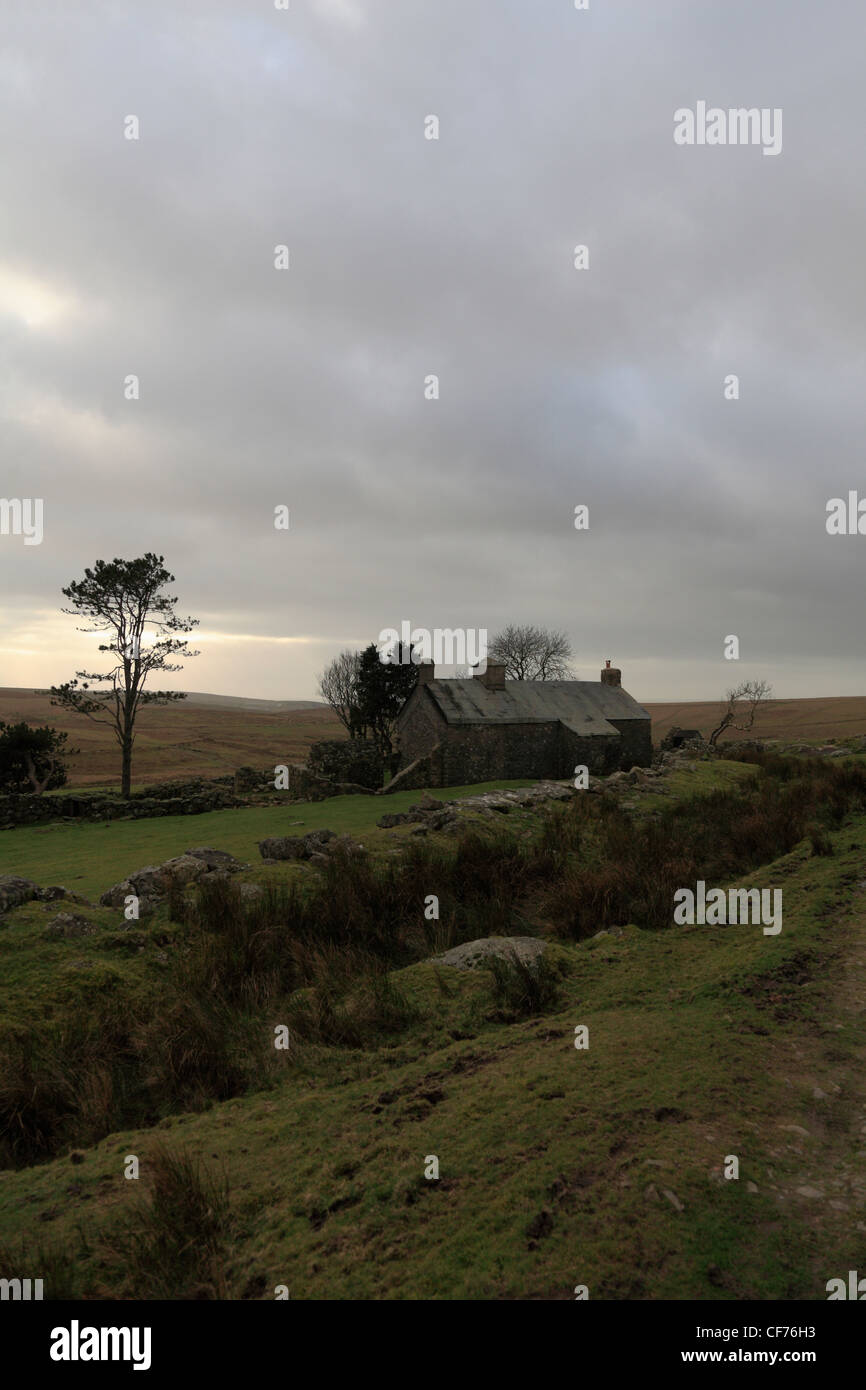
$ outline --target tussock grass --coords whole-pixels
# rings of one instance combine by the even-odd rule
[[[112,1294],[137,1299],[199,1300],[222,1299],[230,1296],[226,1267],[231,1227],[228,1184],[224,1176],[216,1176],[204,1167],[200,1158],[184,1150],[174,1151],[160,1146],[142,1160],[142,1181],[150,1191],[108,1229],[102,1242],[105,1271]]]
[[[492,1005],[487,1017],[497,1021],[510,1022],[555,1011],[561,1001],[560,970],[543,956],[532,962],[525,960],[514,950],[504,957],[492,956],[484,964],[489,974]]]
[[[614,804],[601,805],[583,839],[587,854],[578,863],[571,859],[550,892],[546,906],[559,934],[579,939],[609,925],[632,922],[644,928],[663,928],[671,925],[674,891],[700,879],[721,885],[789,852],[809,834],[816,854],[827,853],[829,830],[839,827],[850,812],[866,809],[866,768],[749,751],[740,760],[758,767],[762,776],[742,787],[720,790],[659,810],[652,819],[632,816]]]

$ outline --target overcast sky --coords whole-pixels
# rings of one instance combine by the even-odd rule
[[[865,488],[866,318],[863,74],[866,9],[859,0],[593,0],[587,13],[568,0],[292,0],[286,12],[268,0],[4,1],[0,21],[0,497],[44,499],[43,543],[0,534],[0,686],[44,686],[92,665],[94,646],[61,611],[61,589],[96,560],[159,552],[175,576],[180,612],[199,617],[198,656],[166,686],[277,699],[315,697],[316,674],[343,646],[364,646],[388,626],[499,628],[511,620],[566,629],[585,680],[610,657],[638,700],[713,699],[737,679],[766,677],[779,697],[864,693],[865,536],[828,536],[826,501]],[[674,111],[697,105],[782,109],[783,150],[674,144]],[[741,661],[723,659],[727,635],[739,636]],[[277,505],[290,507],[290,531],[274,530]],[[589,530],[574,530],[575,505],[589,506]],[[140,377],[140,400],[124,399],[124,378]],[[574,269],[575,245],[589,247],[589,270]],[[439,400],[424,399],[427,375],[439,376]],[[724,399],[727,375],[739,376],[739,400]],[[278,244],[289,246],[289,270],[273,267]],[[123,137],[127,116],[139,118],[139,140]],[[439,140],[425,139],[427,116],[439,117]]]

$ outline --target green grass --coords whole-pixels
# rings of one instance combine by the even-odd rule
[[[671,800],[683,801],[719,790],[730,790],[755,780],[757,776],[756,769],[744,763],[722,759],[704,761],[699,759],[687,764],[686,768],[673,770],[665,779],[665,790],[663,794],[649,786],[649,790],[642,795],[640,803],[641,812],[660,809]]]
[[[262,1089],[136,1130],[120,1130],[76,1155],[0,1174],[0,1276],[47,1277],[47,1296],[199,1297],[270,1298],[285,1284],[292,1299],[572,1299],[575,1284],[587,1284],[592,1299],[824,1299],[827,1278],[866,1265],[866,1235],[856,1225],[866,1194],[857,1152],[866,1115],[866,1054],[861,1011],[866,958],[866,897],[860,889],[866,852],[866,814],[831,832],[833,856],[812,855],[808,838],[775,862],[749,871],[743,887],[784,887],[784,927],[779,937],[765,937],[759,926],[671,928],[549,944],[547,957],[557,985],[524,1002],[484,969],[464,974],[427,961],[389,972],[391,1030],[352,1048],[334,1044],[301,1007],[291,1049],[275,1053],[272,1030],[293,1017],[278,1000],[257,1010]],[[49,914],[33,904],[12,914],[0,936],[0,965],[14,1014],[63,1008],[67,1001],[158,997],[167,980],[150,949],[139,956],[99,936],[55,944],[34,933]],[[164,821],[69,828],[93,842],[113,829],[135,832],[136,857],[121,873],[196,843],[213,843],[256,861],[258,853],[196,830],[203,820],[266,816],[249,840],[273,833],[276,816],[306,820],[288,834],[325,825],[366,835],[376,817],[419,798],[417,791],[392,798],[341,798],[348,815],[368,815],[367,826],[337,821],[338,802],[183,818],[168,849],[142,856],[139,837]],[[707,793],[755,769],[699,762],[695,773],[677,773],[660,804]],[[207,1276],[187,1263],[169,1228],[203,1233],[209,1242]],[[214,1228],[200,1194],[224,1190],[229,1194]],[[168,1284],[152,1278],[152,1251],[165,1247]],[[526,835],[535,813],[503,818],[518,836]],[[729,1154],[740,1158],[739,1182],[720,1178]],[[139,1181],[122,1176],[130,1153],[142,1161]],[[147,933],[180,932],[159,913]],[[589,1050],[572,1045],[577,1025],[589,1027]],[[374,833],[383,847],[401,843],[399,831]],[[439,1181],[423,1177],[431,1154],[439,1161]],[[85,912],[107,928],[112,913]],[[100,872],[99,886],[121,875]]]
[[[484,971],[463,975],[423,963],[393,974],[418,1016],[396,1041],[355,1054],[316,1045],[285,1057],[286,1079],[272,1090],[166,1120],[158,1129],[113,1134],[71,1167],[68,1159],[0,1176],[0,1240],[13,1255],[26,1232],[38,1228],[59,1287],[73,1277],[79,1292],[99,1290],[113,1267],[113,1291],[147,1298],[149,1288],[112,1264],[113,1230],[145,1196],[165,1150],[202,1156],[207,1168],[228,1180],[233,1237],[221,1273],[229,1297],[270,1298],[280,1283],[297,1299],[571,1299],[575,1283],[588,1284],[591,1298],[823,1299],[825,1279],[866,1259],[866,1243],[847,1214],[796,1195],[797,1186],[826,1188],[861,1095],[863,1042],[854,1014],[832,1003],[847,954],[865,939],[862,907],[849,920],[841,909],[866,848],[866,817],[839,833],[833,859],[811,859],[806,846],[750,877],[750,884],[785,884],[785,926],[778,939],[755,928],[687,928],[654,934],[628,928],[622,937],[551,948],[567,966],[555,1012],[510,1024],[489,1023],[490,987]],[[740,1157],[739,1182],[713,1180],[728,1153]],[[842,1098],[817,1106],[811,1088],[842,1085]],[[128,1153],[142,1161],[139,1183],[122,1177]],[[589,1050],[572,1047],[576,1024],[589,1025]],[[423,1178],[429,1154],[439,1157],[439,1182]],[[795,986],[793,966],[806,957],[813,963]],[[788,1123],[809,1129],[805,1140],[782,1128]]]
[[[4,873],[21,875],[43,886],[59,884],[92,899],[130,873],[149,864],[158,864],[190,847],[206,845],[232,853],[239,859],[261,866],[257,842],[267,836],[302,835],[311,830],[326,828],[356,836],[373,833],[374,840],[387,833],[375,831],[376,821],[385,814],[403,811],[420,799],[422,792],[415,790],[384,796],[341,796],[318,802],[298,802],[212,812],[199,815],[99,822],[60,822],[0,831],[0,864]],[[433,790],[440,799],[462,798],[495,789],[533,785],[526,779]]]

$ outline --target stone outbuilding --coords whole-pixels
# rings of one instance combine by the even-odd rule
[[[626,767],[650,765],[652,759],[651,716],[621,686],[621,672],[607,662],[599,681],[506,681],[504,665],[490,664],[482,675],[467,679],[435,679],[432,662],[420,665],[418,684],[397,718],[401,770],[386,791],[423,786],[467,785],[498,779],[540,778],[561,779],[573,776],[576,765],[585,764],[594,775]]]

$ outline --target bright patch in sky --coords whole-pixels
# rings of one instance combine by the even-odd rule
[[[55,290],[51,285],[32,276],[6,267],[0,267],[0,316],[9,315],[20,320],[29,328],[53,327],[62,321],[75,307],[74,299]]]

